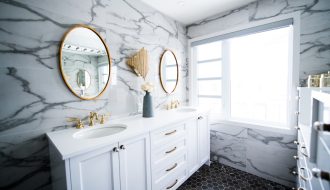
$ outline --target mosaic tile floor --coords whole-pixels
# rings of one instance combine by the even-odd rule
[[[269,181],[251,174],[238,170],[234,168],[217,163],[213,162],[210,167],[204,165],[183,184],[177,190],[289,190],[292,189],[271,181]]]

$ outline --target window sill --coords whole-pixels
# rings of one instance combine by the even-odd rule
[[[296,134],[296,130],[292,127],[291,128],[285,127],[269,126],[265,126],[248,123],[233,121],[218,119],[213,119],[208,122],[212,125],[217,124],[221,124],[235,126],[244,128],[260,130],[272,132],[288,135],[294,135]]]

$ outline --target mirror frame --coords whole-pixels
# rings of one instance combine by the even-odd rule
[[[161,56],[159,67],[159,70],[160,82],[163,89],[167,94],[171,94],[172,93],[176,90],[179,80],[179,66],[176,56],[173,51],[169,49],[165,49]],[[176,62],[177,74],[177,78],[176,83],[174,89],[170,92],[167,90],[165,84],[163,83],[162,76],[162,67],[163,63],[162,61],[164,56],[166,52],[170,52],[174,57]]]
[[[87,25],[81,24],[77,24],[67,30],[62,38],[59,50],[59,63],[61,75],[65,83],[68,88],[74,95],[83,100],[92,100],[97,98],[103,94],[109,85],[110,83],[111,68],[112,64],[111,62],[110,53],[109,49],[107,45],[101,36],[96,30],[91,27]],[[62,66],[62,50],[64,43],[65,39],[67,38],[68,34],[76,28],[84,28],[89,30],[96,34],[101,41],[104,46],[107,53],[107,55],[109,63],[109,76],[105,86],[101,92],[99,92],[99,94],[94,97],[82,97],[77,94],[71,87],[65,77],[64,70]]]

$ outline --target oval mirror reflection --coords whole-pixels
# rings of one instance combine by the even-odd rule
[[[60,66],[62,75],[65,82],[69,89],[77,96],[82,99],[93,99],[101,95],[107,87],[110,76],[110,57],[108,49],[105,43],[99,34],[93,29],[84,25],[80,25],[72,28],[65,35],[60,48]]]
[[[176,88],[178,83],[179,71],[178,63],[175,54],[170,50],[165,50],[161,58],[160,67],[160,79],[162,87],[165,92],[169,94],[175,91]]]

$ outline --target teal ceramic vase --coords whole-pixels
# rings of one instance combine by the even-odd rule
[[[142,116],[147,118],[155,116],[154,115],[153,110],[152,99],[152,95],[151,97],[150,92],[146,91],[146,93],[143,100],[143,112]]]

